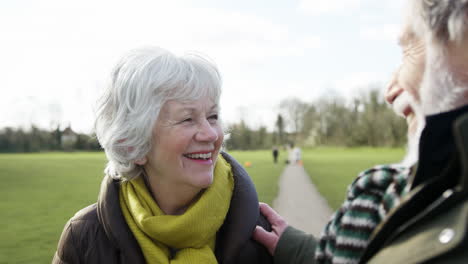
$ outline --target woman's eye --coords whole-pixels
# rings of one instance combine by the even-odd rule
[[[218,120],[218,114],[216,114],[209,116],[208,119],[211,120]]]
[[[187,122],[191,122],[194,120],[191,118],[187,118],[182,121],[183,123]]]

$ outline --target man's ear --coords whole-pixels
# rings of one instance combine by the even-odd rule
[[[145,157],[135,160],[135,164],[140,165],[141,165],[141,166],[146,164],[147,160],[147,159],[148,158]]]

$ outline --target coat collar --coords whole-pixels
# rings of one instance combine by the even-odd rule
[[[222,155],[231,166],[234,177],[234,190],[229,210],[225,221],[222,227],[218,233],[215,253],[218,259],[223,263],[233,263],[242,247],[250,238],[255,227],[260,214],[259,212],[258,197],[253,183],[244,168],[232,158],[229,154],[222,152]]]
[[[420,184],[425,182],[442,173],[451,159],[458,157],[459,145],[458,147],[455,141],[455,135],[459,133],[459,126],[455,126],[456,120],[468,113],[468,105],[451,111],[429,116],[426,117],[426,124],[420,139],[419,158],[417,170],[415,176],[412,181],[412,188],[414,188]],[[455,173],[456,177],[459,177],[460,173]],[[460,179],[451,179],[458,182]],[[468,134],[463,136],[468,138]]]
[[[139,245],[128,226],[125,220],[120,207],[119,198],[120,181],[115,180],[108,176],[105,176],[102,182],[97,204],[97,210],[98,218],[105,231],[106,235],[114,246],[119,249],[124,256],[133,263],[145,263],[145,260]]]
[[[412,185],[412,191],[406,195],[398,207],[391,211],[380,225],[374,230],[372,238],[363,254],[359,263],[367,263],[372,256],[396,239],[407,234],[411,227],[430,217],[434,218],[437,214],[451,206],[459,199],[464,197],[464,192],[456,192],[458,195],[452,195],[454,190],[446,191],[450,189],[463,190],[457,187],[468,178],[467,173],[460,173],[460,165],[467,164],[468,138],[468,104],[467,106],[448,112],[426,117],[426,125],[421,135],[419,154],[419,161],[416,167],[416,173],[411,175]]]

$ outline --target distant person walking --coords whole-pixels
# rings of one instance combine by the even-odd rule
[[[299,164],[300,163],[302,158],[301,157],[301,150],[300,148],[296,146],[293,150],[292,153],[294,161],[295,164]]]
[[[272,152],[274,163],[276,164],[278,159],[279,151],[277,146],[274,146]]]
[[[296,146],[295,148],[294,143],[290,143],[288,149],[288,158],[289,164],[296,164],[300,163],[301,159],[301,150],[300,148]]]
[[[295,162],[294,159],[293,151],[294,145],[293,143],[288,143],[287,147],[286,145],[287,151],[287,155],[288,153],[287,157],[288,155],[287,162],[285,163],[289,164],[293,164]]]

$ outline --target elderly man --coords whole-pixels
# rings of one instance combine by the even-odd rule
[[[407,24],[399,41],[404,53],[403,65],[399,70],[390,86],[386,98],[408,119],[410,136],[419,139],[418,158],[410,157],[408,163],[418,159],[419,163],[408,170],[396,171],[389,177],[395,181],[387,185],[372,181],[373,186],[359,185],[362,175],[351,185],[348,199],[324,230],[324,235],[317,244],[314,238],[288,226],[286,222],[266,205],[261,205],[262,211],[273,225],[273,232],[266,232],[260,228],[255,229],[254,238],[262,242],[274,256],[277,263],[468,263],[468,234],[467,230],[468,222],[468,0],[409,0],[410,6]],[[388,177],[388,168],[378,168],[364,174],[364,178],[374,180]],[[367,195],[373,196],[359,213],[347,215],[348,211],[357,210],[361,207],[352,207],[354,200]],[[425,116],[425,120],[418,119],[418,112]],[[368,208],[370,218],[362,216]],[[381,177],[372,177],[376,172]]]

